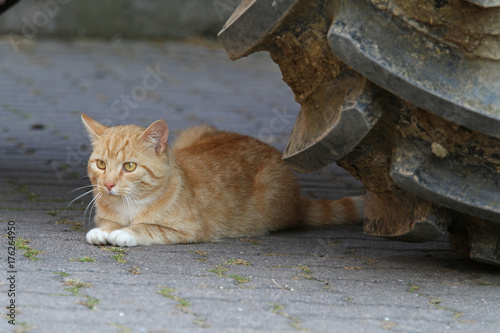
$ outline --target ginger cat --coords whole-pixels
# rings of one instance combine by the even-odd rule
[[[165,121],[159,119],[146,129],[134,125],[106,127],[82,113],[82,120],[91,138],[93,149],[88,165],[88,174],[93,187],[93,204],[97,207],[95,219],[97,227],[89,231],[86,236],[88,243],[98,245],[107,244],[130,247],[140,245],[205,242],[227,237],[255,236],[282,229],[304,225],[312,226],[361,223],[364,215],[364,197],[353,197],[332,201],[327,200],[313,201],[300,197],[298,183],[289,167],[282,161],[280,152],[266,144],[251,137],[219,131],[209,126],[198,126],[181,132],[173,146],[167,143],[169,131]]]

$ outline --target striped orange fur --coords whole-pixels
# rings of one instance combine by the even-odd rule
[[[332,201],[313,201],[300,197],[298,183],[291,169],[281,160],[281,155],[277,150],[254,138],[238,134],[219,131],[209,126],[199,126],[181,132],[173,145],[168,145],[168,125],[162,120],[157,121],[146,129],[134,125],[107,127],[82,114],[82,120],[91,138],[93,149],[88,165],[88,174],[93,186],[96,227],[87,233],[87,241],[92,244],[109,244],[117,246],[131,246],[156,244],[205,242],[227,237],[255,236],[282,229],[304,225],[314,226],[359,223],[363,221],[364,197],[353,197]]]

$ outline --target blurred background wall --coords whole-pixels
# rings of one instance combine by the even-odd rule
[[[0,16],[0,35],[7,35],[13,42],[16,38],[20,43],[24,39],[31,39],[37,37],[64,38],[147,39],[183,39],[195,36],[215,39],[219,31],[241,0],[22,0]]]

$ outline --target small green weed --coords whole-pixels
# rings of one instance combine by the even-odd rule
[[[221,277],[225,276],[225,275],[228,270],[228,268],[221,266],[223,265],[218,265],[217,267],[216,265],[214,269],[207,270]]]
[[[64,283],[65,286],[68,286],[64,289],[69,292],[72,293],[73,297],[79,294],[81,288],[88,288],[93,286],[89,283],[86,283],[79,280],[73,279],[66,279]]]
[[[15,245],[17,249],[19,249],[24,250],[24,251],[23,255],[33,261],[36,261],[41,259],[35,257],[40,254],[44,254],[44,252],[39,250],[34,249],[30,246],[27,244],[31,242],[30,241],[29,239],[18,238],[17,240],[16,238]]]
[[[127,260],[123,259],[125,258],[125,255],[128,250],[128,249],[117,247],[108,247],[102,246],[101,249],[102,250],[115,253],[116,254],[110,257],[120,263],[127,263]]]
[[[100,302],[99,300],[91,296],[87,295],[79,295],[85,298],[85,300],[77,303],[85,306],[89,309],[94,310],[99,302]]]
[[[48,215],[52,216],[56,216],[59,212],[60,211],[56,209],[52,209],[54,210],[51,210],[45,213]]]
[[[27,185],[19,183],[13,180],[9,180],[9,184],[17,187],[17,191],[22,194],[24,194],[26,195],[26,199],[31,202],[36,202],[37,200],[37,196],[34,192],[30,191]]]
[[[70,258],[71,261],[88,262],[94,262],[98,261],[94,258],[87,256],[83,257],[77,258]]]
[[[411,285],[408,291],[410,293],[416,292],[415,291],[420,289],[420,287],[418,286]]]
[[[71,220],[66,219],[63,219],[56,221],[55,224],[63,224],[71,226],[69,228],[73,230],[80,231],[84,231],[83,224],[82,222],[71,221]]]
[[[230,259],[229,261],[228,259],[226,263],[230,265],[241,265],[248,266],[252,265],[247,261],[242,259]]]
[[[312,276],[310,268],[306,265],[300,265],[296,266],[293,266],[293,268],[296,268],[301,270],[303,272],[293,279],[299,280],[302,279],[308,280],[312,280],[316,279]]]
[[[290,320],[289,325],[290,326],[295,329],[301,331],[310,331],[307,329],[305,329],[300,326],[300,321],[299,319],[295,317],[290,315],[284,311],[284,306],[274,303],[267,303],[272,307],[271,312],[274,314],[281,316]]]
[[[252,244],[257,245],[263,242],[261,240],[257,240],[252,238],[242,238],[238,240],[248,242]]]
[[[89,295],[81,294],[80,291],[83,288],[88,288],[92,287],[92,284],[84,282],[74,279],[65,279],[64,282],[65,287],[64,290],[71,293],[71,296],[78,296],[84,299],[76,304],[83,305],[92,310],[95,309],[99,301],[98,299],[93,297]],[[62,274],[58,274],[61,272],[55,272],[57,274],[63,276],[67,276],[66,273]]]
[[[173,295],[173,292],[177,291],[175,290],[177,289],[167,287],[165,286],[160,286],[161,289],[157,292],[168,298],[174,300],[178,303],[175,307],[184,312],[187,312],[187,308],[191,305],[186,299]]]
[[[66,277],[70,275],[69,274],[63,271],[54,271],[53,273],[58,275],[62,277]]]
[[[240,276],[236,275],[228,275],[228,277],[233,278],[237,283],[238,284],[244,284],[250,281],[250,279]]]

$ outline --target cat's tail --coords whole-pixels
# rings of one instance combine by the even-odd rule
[[[346,225],[349,224],[362,224],[364,218],[365,196],[356,196],[354,197],[347,197],[337,200],[319,200],[317,201],[301,198],[302,212],[302,220],[305,225],[312,226]]]

